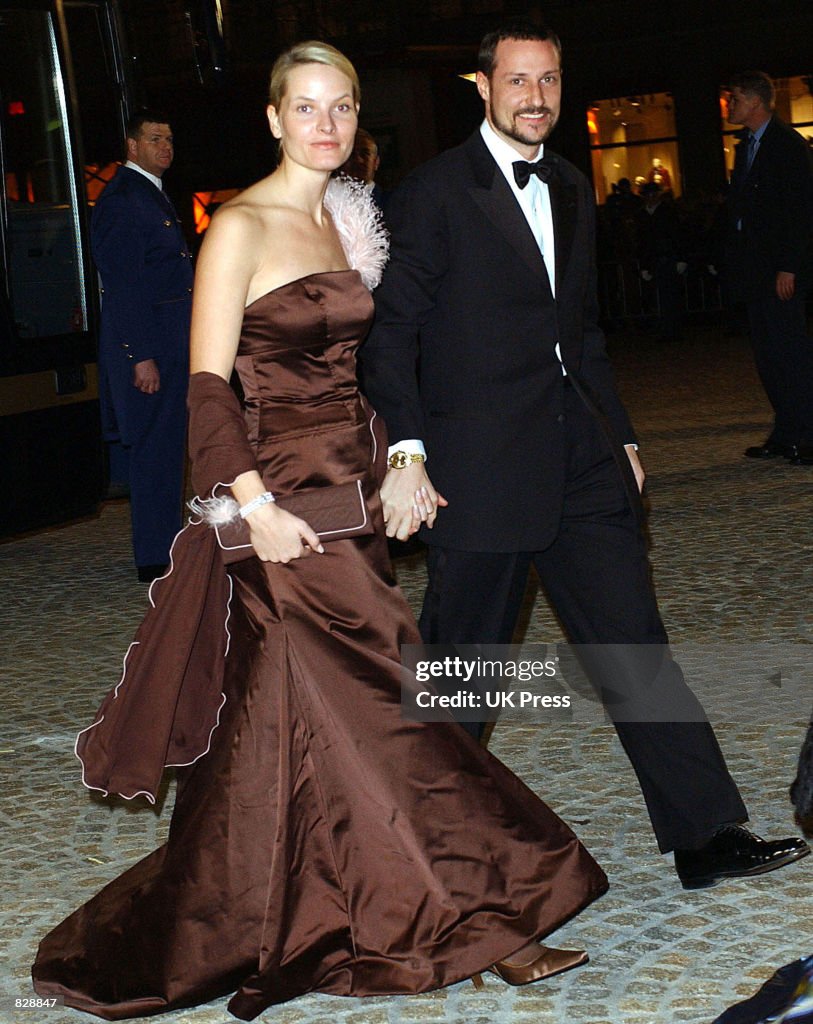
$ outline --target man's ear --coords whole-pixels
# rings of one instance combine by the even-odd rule
[[[488,103],[490,95],[490,85],[488,77],[482,72],[479,70],[476,74],[476,84],[479,94],[484,101]]]
[[[134,160],[137,155],[137,142],[134,138],[126,137],[126,148],[127,158],[130,160]]]

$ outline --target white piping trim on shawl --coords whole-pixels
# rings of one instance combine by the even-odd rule
[[[377,455],[377,441],[373,429],[373,423],[377,415],[376,411],[372,409],[372,415],[368,422],[368,428],[371,434],[373,444],[372,449],[372,462],[374,466]]]
[[[100,792],[105,797],[109,795],[109,790],[102,787],[89,784],[85,778],[86,766],[77,750],[80,736],[103,723],[105,716],[103,715],[77,734],[74,746],[74,754],[82,766],[82,785],[88,790]],[[213,735],[220,722],[220,715],[227,699],[221,690],[221,702],[217,711],[216,720],[210,732],[205,749],[191,761],[183,764],[167,764],[163,767],[184,767],[195,763],[209,752]],[[178,538],[187,529],[201,523],[190,518],[187,526],[176,534],[170,549],[170,564],[166,573],[152,582],[149,589],[148,598],[153,608],[156,608],[152,596],[152,588],[155,583],[168,577],[174,569],[173,549]],[[224,661],[229,652],[231,636],[228,626],[228,622],[231,614],[231,603],[233,592],[233,585],[230,575],[227,574],[229,581],[229,594],[227,600],[224,626],[226,633],[226,648],[224,654]],[[139,645],[141,641],[132,641],[124,655],[122,675],[114,690],[113,700],[117,699],[120,688],[125,681],[127,670],[127,661],[133,648]],[[116,794],[127,800],[131,800],[143,795],[151,805],[155,804],[155,797],[147,791],[141,790],[129,795],[124,793]]]

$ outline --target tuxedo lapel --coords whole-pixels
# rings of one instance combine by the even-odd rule
[[[532,272],[550,289],[549,279],[540,250],[526,219],[509,186],[487,149],[478,131],[470,141],[469,151],[476,183],[468,188],[471,196],[490,221],[494,227],[517,252]]]
[[[563,282],[569,262],[577,225],[577,190],[575,185],[569,185],[561,182],[558,172],[554,172],[548,184],[551,204],[555,242],[556,282]]]

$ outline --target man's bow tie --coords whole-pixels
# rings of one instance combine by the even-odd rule
[[[515,181],[520,189],[524,189],[534,174],[543,182],[549,182],[555,168],[555,158],[546,156],[535,162],[517,161],[512,164]]]

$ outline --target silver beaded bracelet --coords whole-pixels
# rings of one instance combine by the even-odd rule
[[[274,495],[270,492],[266,491],[251,500],[239,508],[239,516],[244,519],[250,514],[258,508],[264,505],[275,501]]]

